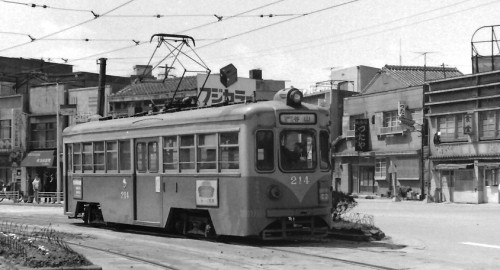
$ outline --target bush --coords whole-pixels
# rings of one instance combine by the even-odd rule
[[[358,204],[353,197],[349,195],[339,191],[333,191],[332,194],[332,217],[334,221],[339,220],[340,220],[341,215],[349,211],[354,208]]]
[[[398,196],[402,198],[406,198],[408,193],[412,191],[412,188],[408,186],[401,186],[399,187],[398,188]]]

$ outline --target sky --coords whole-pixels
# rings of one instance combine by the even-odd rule
[[[471,41],[491,39],[491,32],[484,28],[475,33],[481,27],[500,24],[498,13],[500,1],[480,0],[269,0],[236,1],[232,0],[87,0],[83,1],[65,0],[0,0],[0,56],[40,59],[56,63],[66,63],[74,66],[74,71],[99,72],[98,58],[107,58],[107,75],[130,76],[135,65],[161,66],[169,51],[164,46],[156,49],[158,42],[151,36],[160,33],[192,36],[196,43],[185,53],[192,58],[198,57],[215,74],[223,67],[231,63],[237,68],[239,77],[248,77],[250,69],[261,69],[263,78],[273,80],[285,80],[289,86],[307,89],[316,82],[330,80],[330,70],[362,65],[378,68],[388,65],[439,66],[455,67],[465,74],[471,74]],[[200,70],[191,63],[171,71],[173,75],[182,76],[182,68],[189,70]],[[159,68],[153,71],[154,76],[161,72]]]

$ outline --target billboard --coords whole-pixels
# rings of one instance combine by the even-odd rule
[[[197,74],[197,84],[198,91],[202,90],[198,100],[201,106],[207,106],[224,102],[224,101],[233,102],[243,102],[246,100],[253,100],[254,93],[257,89],[257,83],[255,79],[243,78],[239,78],[232,84],[227,87],[222,84],[218,74],[210,75],[203,88],[202,87],[207,75],[205,74]]]

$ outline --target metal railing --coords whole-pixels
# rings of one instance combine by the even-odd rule
[[[380,127],[379,130],[379,134],[377,135],[383,135],[398,134],[402,134],[403,132],[403,128],[399,125],[395,126],[385,127]]]

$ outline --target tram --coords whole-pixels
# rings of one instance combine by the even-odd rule
[[[263,239],[280,239],[308,235],[325,235],[331,224],[331,201],[329,111],[324,108],[302,102],[302,94],[298,89],[292,88],[278,91],[272,100],[229,104],[142,116],[84,123],[66,128],[63,133],[64,155],[63,173],[64,185],[64,212],[70,218],[81,218],[86,223],[125,224],[158,227],[170,232],[188,235],[257,237]]]

